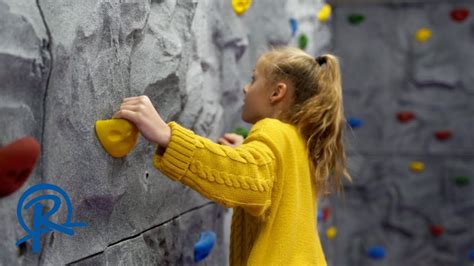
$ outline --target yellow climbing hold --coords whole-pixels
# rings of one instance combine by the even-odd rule
[[[332,226],[328,228],[326,232],[326,235],[328,239],[332,239],[336,236],[337,232],[337,230],[335,226]]]
[[[135,125],[127,120],[123,119],[110,119],[108,120],[97,120],[95,125],[98,138],[105,150],[112,156],[118,158],[125,156],[133,148],[136,143],[138,136],[138,130]]]
[[[432,35],[432,31],[426,28],[420,28],[416,33],[416,40],[419,42],[424,42],[428,41],[431,37]]]
[[[328,21],[330,19],[332,11],[332,9],[331,5],[327,4],[325,4],[319,11],[317,16],[319,21],[324,22]]]
[[[252,1],[250,0],[232,0],[232,6],[236,14],[240,16],[248,10],[252,3]]]
[[[425,166],[423,162],[417,161],[415,161],[410,164],[410,169],[414,172],[422,172],[425,168]]]

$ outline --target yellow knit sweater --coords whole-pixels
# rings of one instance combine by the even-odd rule
[[[160,147],[157,147],[153,160],[155,167],[174,181],[179,181],[195,190],[203,196],[233,210],[230,242],[230,265],[327,265],[317,230],[317,199],[311,179],[305,143],[294,126],[272,118],[265,118],[254,124],[243,144],[236,147],[220,145],[185,128],[173,121],[168,123],[171,129],[171,139],[164,153],[159,153]]]

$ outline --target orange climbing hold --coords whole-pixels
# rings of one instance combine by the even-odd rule
[[[30,175],[35,166],[37,160],[38,160],[40,152],[40,144],[32,137],[23,137],[0,149],[0,198],[10,195],[19,189],[24,183]]]
[[[122,157],[128,154],[131,149],[133,148],[136,143],[138,136],[138,130],[135,125],[127,120],[123,119],[110,119],[108,120],[97,120],[95,126],[96,124],[96,133],[100,142],[106,151],[112,156],[118,158]]]

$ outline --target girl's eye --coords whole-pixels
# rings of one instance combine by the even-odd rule
[[[254,83],[255,79],[254,75],[253,77],[252,75],[251,82]]]

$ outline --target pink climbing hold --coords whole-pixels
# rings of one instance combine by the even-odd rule
[[[448,139],[452,137],[452,132],[448,130],[443,130],[445,131],[439,131],[435,132],[435,135],[438,140],[443,141]]]
[[[330,210],[331,211],[329,207],[327,207],[323,209],[323,221],[326,221],[328,218],[330,214]]]
[[[444,231],[444,227],[440,225],[431,225],[430,228],[430,230],[433,236],[438,236],[442,235]]]

